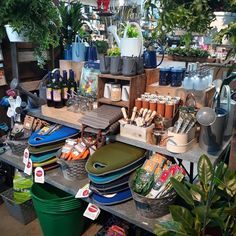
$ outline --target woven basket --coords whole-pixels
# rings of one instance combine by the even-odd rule
[[[169,205],[172,205],[175,201],[177,195],[175,190],[173,189],[166,195],[163,197],[154,199],[148,198],[136,193],[132,190],[132,185],[135,174],[132,174],[129,180],[129,185],[136,207],[137,211],[143,216],[149,218],[156,218],[160,217],[169,213]]]
[[[82,179],[87,177],[87,173],[85,169],[85,164],[86,166],[87,159],[76,160],[72,161],[67,161],[62,159],[58,159],[58,161],[56,161],[60,164],[63,174],[63,175],[65,179],[73,181],[74,180]]]

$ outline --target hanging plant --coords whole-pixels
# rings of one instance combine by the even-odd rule
[[[60,34],[61,20],[59,12],[57,8],[51,0],[5,0],[0,2],[0,38],[3,38],[5,36],[5,32],[4,25],[10,24],[14,31],[15,31],[22,35],[35,45],[34,51],[34,55],[37,61],[39,66],[42,68],[46,62],[47,58],[47,51],[50,47],[54,47],[58,46],[59,42]]]

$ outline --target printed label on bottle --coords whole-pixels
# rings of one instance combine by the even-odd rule
[[[67,87],[63,89],[63,99],[68,99],[68,88]]]
[[[61,89],[54,89],[53,92],[53,100],[57,102],[60,102],[61,100]]]
[[[73,98],[74,96],[74,92],[75,90],[72,86],[70,89],[70,93]]]
[[[52,100],[52,88],[47,88],[46,90],[46,94],[47,100]]]

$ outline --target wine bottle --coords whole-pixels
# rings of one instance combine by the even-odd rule
[[[53,92],[53,96],[54,106],[56,108],[62,108],[63,106],[62,94],[62,90],[60,80],[60,73],[59,71],[55,71],[54,74]]]
[[[77,84],[74,77],[74,72],[71,68],[69,71],[69,77],[68,81],[69,85],[69,92],[72,97],[76,94],[74,93],[77,93]]]
[[[46,87],[46,91],[47,105],[49,107],[54,107],[53,95],[52,80],[52,74],[49,70],[48,74]]]
[[[62,87],[62,93],[63,105],[66,105],[67,99],[68,101],[68,96],[69,88],[67,78],[67,71],[65,70],[63,70],[62,85],[61,83]]]

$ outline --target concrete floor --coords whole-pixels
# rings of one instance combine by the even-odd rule
[[[43,236],[38,220],[39,219],[36,219],[28,224],[24,225],[20,223],[11,216],[9,214],[6,208],[4,203],[0,205],[0,235],[3,236],[27,236],[25,235],[32,236]],[[97,231],[101,228],[101,225],[97,224],[92,224],[83,234],[82,236],[90,236],[95,235]]]
[[[25,235],[34,236],[43,236],[40,226],[37,219],[33,221],[26,225],[24,225],[20,223],[11,216],[9,214],[5,206],[5,204],[1,204],[0,207],[0,235],[3,236],[27,236]]]

